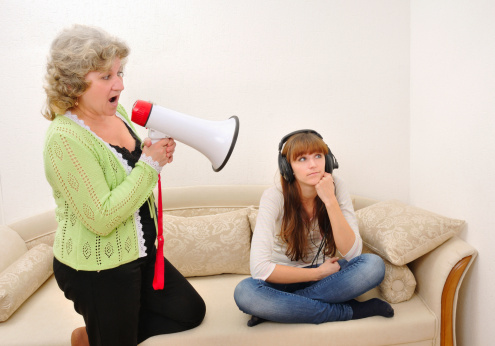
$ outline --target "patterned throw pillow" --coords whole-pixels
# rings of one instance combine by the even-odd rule
[[[356,215],[358,219],[360,232],[365,245],[385,259],[398,266],[406,264],[431,251],[458,233],[466,221],[448,218],[416,207],[408,205],[396,200],[390,200],[377,203],[357,211]]]
[[[163,219],[164,247],[164,255],[185,277],[214,275],[223,273],[250,274],[249,261],[251,232],[247,214],[247,208],[220,214],[189,217],[184,217],[169,215],[164,215]]]
[[[48,279],[53,272],[53,251],[52,247],[45,244],[40,244],[29,250],[0,274],[0,322],[6,321],[22,304],[28,298]]]
[[[409,300],[414,294],[417,282],[412,272],[407,265],[397,266],[384,259],[385,267],[385,276],[378,288],[383,298],[393,304],[403,302]],[[365,246],[363,246],[363,253],[374,253]]]
[[[248,207],[248,217],[252,233],[253,232],[254,232],[256,224],[256,220],[258,215],[258,210],[256,207],[252,206]]]

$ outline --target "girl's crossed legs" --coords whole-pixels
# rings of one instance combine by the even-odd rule
[[[359,303],[352,300],[380,284],[384,277],[385,269],[383,261],[379,256],[371,254],[363,254],[348,262],[344,259],[339,260],[340,271],[316,282],[309,282],[293,284],[274,284],[258,279],[248,278],[240,282],[234,291],[234,298],[241,311],[263,319],[285,323],[312,323],[317,324],[332,321],[340,321],[377,315],[389,317],[393,316],[393,310],[388,303],[375,299],[363,303]],[[368,311],[362,311],[364,307]]]

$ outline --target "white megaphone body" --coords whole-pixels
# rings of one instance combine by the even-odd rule
[[[215,172],[219,171],[224,167],[231,155],[236,143],[239,129],[239,120],[237,116],[233,116],[226,120],[222,121],[215,121],[200,119],[144,101],[139,100],[134,103],[132,114],[132,121],[137,124],[149,129],[149,137],[153,140],[170,137],[189,146],[199,151],[209,159]]]

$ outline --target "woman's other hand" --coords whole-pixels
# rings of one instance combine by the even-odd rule
[[[171,163],[173,160],[173,155],[175,150],[176,144],[172,138],[168,138],[162,139],[153,144],[152,145],[151,139],[147,138],[143,142],[144,144],[143,149],[143,153],[149,156],[161,166],[165,166],[167,163]]]
[[[176,144],[173,138],[169,138],[169,141],[167,145],[167,154],[169,155],[169,159],[168,163],[171,163],[173,160],[173,155],[175,151]]]
[[[318,195],[324,204],[327,205],[330,203],[331,199],[335,197],[335,187],[332,175],[327,172],[325,172],[322,178],[315,186],[316,191]]]
[[[339,271],[340,270],[340,266],[338,262],[338,257],[333,257],[329,259],[328,259],[322,264],[317,268],[319,272],[319,276],[318,280],[320,280],[333,274]]]

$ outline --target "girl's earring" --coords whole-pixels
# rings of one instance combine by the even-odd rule
[[[78,104],[78,100],[76,100],[75,105],[77,107],[79,103]]]

